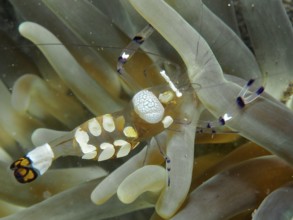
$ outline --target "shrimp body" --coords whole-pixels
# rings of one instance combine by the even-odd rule
[[[37,147],[24,156],[13,163],[10,168],[14,170],[14,174],[17,180],[21,183],[27,183],[33,181],[40,175],[46,172],[51,165],[53,160],[61,156],[66,156],[71,155],[80,156],[84,159],[92,159],[100,161],[127,156],[131,150],[135,148],[140,142],[145,140],[158,134],[173,124],[176,113],[176,107],[179,106],[184,96],[176,91],[169,85],[164,85],[142,90],[135,94],[132,100],[124,110],[110,114],[107,114],[93,118],[85,122],[66,135],[63,136],[43,145]]]
[[[161,86],[157,86],[137,92],[134,96],[130,104],[123,110],[115,113],[102,115],[91,119],[85,122],[67,134],[54,140],[37,147],[24,156],[13,163],[10,168],[14,170],[14,174],[17,180],[22,183],[27,183],[32,181],[47,171],[51,165],[53,160],[61,156],[67,156],[69,155],[80,156],[84,159],[93,159],[98,161],[102,161],[125,156],[141,142],[155,136],[173,124],[173,122],[180,110],[181,103],[187,100],[190,96],[184,92],[189,90],[179,88],[170,77],[170,73],[162,68],[158,73],[166,84]],[[236,99],[236,107],[228,109],[226,113],[217,120],[205,122],[198,128],[199,133],[211,128],[214,134],[216,127],[225,125],[226,122],[230,120],[243,108],[248,104],[258,98],[264,90],[262,86],[252,93],[248,93],[249,89],[254,82],[251,78],[240,92]],[[152,25],[147,25],[142,31],[137,34],[122,52],[118,59],[117,68],[117,73],[129,84],[138,89],[139,87],[131,76],[124,70],[124,66],[129,59],[133,56],[140,46],[154,31]],[[165,156],[167,164],[171,161]]]
[[[175,97],[170,90],[165,92],[165,94],[170,93],[173,98],[167,103],[163,99],[164,104],[159,98],[162,98],[162,94],[158,96],[151,91],[146,89],[139,92],[134,96],[129,106],[122,111],[111,114],[107,114],[90,119],[75,129],[74,138],[72,144],[74,148],[80,148],[83,154],[82,159],[94,159],[101,161],[113,158],[117,158],[125,156],[141,142],[156,135],[172,124],[174,115],[172,112],[167,110],[176,103]]]

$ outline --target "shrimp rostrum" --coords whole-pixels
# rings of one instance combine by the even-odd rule
[[[10,168],[14,171],[14,175],[18,182],[23,183],[28,183],[35,180],[39,176],[44,174],[49,168],[55,159],[62,156],[79,156],[83,159],[91,159],[99,161],[109,160],[107,159],[124,157],[142,141],[146,140],[158,134],[173,124],[176,114],[176,110],[185,97],[182,92],[186,91],[186,89],[177,89],[175,85],[165,84],[142,90],[136,93],[127,107],[121,111],[96,117],[85,122],[67,134],[54,140],[37,147],[13,163]]]

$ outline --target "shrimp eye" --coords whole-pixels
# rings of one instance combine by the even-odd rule
[[[13,163],[10,167],[11,170],[14,170],[14,175],[17,181],[21,183],[27,183],[31,182],[36,179],[38,175],[36,171],[32,168],[31,167],[31,160],[27,157],[22,157]]]

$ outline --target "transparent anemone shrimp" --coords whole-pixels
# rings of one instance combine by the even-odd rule
[[[121,111],[96,117],[85,122],[66,135],[63,136],[43,145],[37,147],[24,156],[13,163],[10,168],[14,171],[14,175],[20,183],[28,183],[36,179],[39,175],[43,175],[51,165],[53,160],[61,156],[67,156],[69,155],[80,156],[84,159],[92,159],[100,161],[127,156],[131,150],[135,148],[140,142],[148,139],[156,135],[165,129],[171,126],[176,119],[176,109],[182,101],[186,101],[186,92],[190,93],[188,86],[179,87],[173,83],[165,71],[161,72],[162,78],[168,83],[162,85],[154,86],[150,88],[141,90],[135,94],[128,106]]]
[[[17,180],[22,183],[32,182],[37,176],[44,174],[50,166],[53,160],[61,156],[67,156],[69,155],[80,156],[84,159],[94,159],[98,161],[103,161],[115,157],[117,158],[125,156],[141,142],[159,133],[170,126],[176,117],[175,111],[176,106],[180,105],[181,100],[181,96],[176,95],[174,91],[168,86],[159,86],[142,90],[135,94],[129,106],[122,111],[111,114],[107,114],[93,118],[85,122],[68,134],[36,148],[23,157],[13,163],[11,167]]]
[[[140,142],[150,139],[171,126],[177,120],[176,116],[178,107],[183,102],[190,101],[190,97],[194,96],[194,90],[190,91],[190,84],[174,83],[169,74],[164,69],[159,71],[161,78],[163,78],[164,84],[155,86],[145,89],[139,91],[133,96],[132,100],[126,108],[120,111],[111,114],[107,114],[93,118],[85,122],[67,134],[54,140],[37,147],[13,163],[9,168],[14,171],[15,179],[21,183],[28,183],[33,181],[39,176],[44,174],[49,168],[54,160],[59,157],[68,155],[79,156],[83,159],[91,159],[100,161],[127,156],[131,150],[135,148]],[[216,127],[222,126],[239,112],[239,108],[243,108],[249,103],[253,101],[264,91],[264,87],[260,87],[254,93],[247,93],[254,81],[252,78],[247,83],[236,98],[232,108],[228,109],[227,113],[220,117],[217,121],[199,122],[198,132],[205,132],[206,129],[210,129],[214,132]],[[118,59],[117,70],[118,74],[128,83],[136,88],[140,88],[131,77],[123,68],[126,63],[139,48],[142,43],[151,35],[154,29],[148,24],[130,43],[122,52]],[[169,163],[168,156],[165,161]]]

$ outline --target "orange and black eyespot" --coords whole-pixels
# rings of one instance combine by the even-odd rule
[[[28,183],[33,181],[37,178],[38,174],[37,173],[31,166],[31,160],[27,157],[22,157],[13,163],[10,167],[11,170],[14,170],[14,175],[17,181],[21,183]]]
[[[25,167],[30,167],[31,165],[31,160],[27,157],[23,156],[25,157],[22,157],[15,161],[15,162],[11,164],[10,168],[11,170],[15,170],[16,168]]]
[[[25,167],[20,167],[14,170],[14,175],[17,181],[21,183],[28,183],[33,181],[37,178],[38,174],[37,173],[34,169]]]

